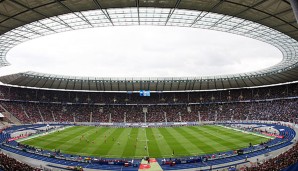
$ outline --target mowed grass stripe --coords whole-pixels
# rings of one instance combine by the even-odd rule
[[[90,155],[99,156],[100,153],[93,153],[95,148],[96,149],[99,145],[99,144],[103,142],[105,140],[100,140],[105,138],[102,137],[107,137],[108,132],[112,131],[109,129],[111,128],[100,128],[92,127],[92,129],[91,129],[80,136],[77,136],[75,140],[71,141],[72,142],[72,146],[68,147],[62,152],[66,151],[66,153],[75,154],[85,155],[89,156]]]
[[[71,140],[72,146],[68,147],[69,148],[65,147],[67,152],[68,151],[69,151],[81,153],[85,153],[90,154],[92,151],[95,145],[96,145],[94,140],[97,138],[97,133],[98,135],[97,128],[95,127],[91,127],[90,130],[89,130],[83,134],[85,136],[78,136]],[[59,148],[63,148],[65,145],[63,144],[59,146]]]
[[[147,150],[144,148],[146,145],[147,137],[146,139],[145,132],[145,128],[138,128],[137,141],[135,153],[135,156],[140,157],[148,156]]]
[[[176,137],[171,134],[170,131],[172,131],[173,128],[159,128],[160,133],[163,135],[167,143],[170,147],[172,150],[173,151],[174,149],[175,155],[182,155],[180,156],[186,155],[190,155],[190,152],[184,147],[186,147],[185,144],[181,144],[180,142],[184,143],[183,142],[183,140],[181,141],[182,138],[181,137],[177,137],[177,140]],[[188,146],[187,147],[188,149]]]
[[[208,144],[211,142],[207,141],[201,141],[207,138],[203,136],[205,135],[198,134],[198,133],[188,129],[187,127],[181,127],[179,130],[180,134],[186,138],[192,141],[190,142],[195,145],[198,149],[197,151],[194,151],[194,153],[199,154],[206,154],[210,152],[211,151],[216,151],[215,147]]]
[[[230,147],[232,145],[237,148],[238,148],[242,145],[243,141],[238,139],[240,138],[239,136],[236,138],[232,138],[231,135],[232,133],[231,132],[227,132],[223,133],[218,130],[213,130],[209,128],[205,127],[207,128],[203,127],[205,128],[199,128],[203,131],[211,135],[221,141],[221,144],[225,146]],[[224,129],[223,127],[222,129]]]
[[[152,156],[155,157],[170,157],[172,156],[173,148],[171,148],[169,144],[167,142],[164,136],[161,134],[160,129],[161,128],[151,128],[153,134],[159,137],[154,139],[158,140],[157,143],[158,146],[161,154],[160,156]]]
[[[117,131],[110,128],[104,127],[100,127],[95,130],[94,136],[96,137],[87,136],[87,137],[83,142],[84,144],[89,146],[89,148],[85,149],[85,152],[88,152],[89,155],[95,156],[99,156],[103,155],[102,151],[101,150],[101,145],[107,143],[108,136],[114,131]],[[87,140],[88,138],[89,142]]]
[[[67,140],[71,139],[76,136],[80,135],[84,132],[90,128],[88,127],[78,127],[80,128],[70,130],[68,129],[61,131],[57,132],[47,135],[35,138],[35,139],[28,140],[23,142],[22,143],[35,146],[42,148],[51,150],[56,149],[57,149],[57,146],[66,142],[67,142]],[[65,133],[64,135],[63,137],[63,133]]]
[[[64,131],[57,132],[57,134],[57,136],[55,140],[53,140],[53,143],[58,143],[62,141],[63,142],[67,141],[72,138],[78,136],[79,136],[84,133],[90,129],[90,127],[86,126],[84,126],[80,128],[72,131],[66,131],[68,132],[64,133],[64,137],[63,134]],[[51,138],[50,140],[48,139],[46,139],[49,140],[50,142]],[[54,134],[55,134],[56,134],[55,132]],[[56,136],[54,135],[52,135],[54,136]]]
[[[95,143],[93,150],[90,151],[90,154],[94,156],[98,156],[103,155],[103,152],[101,151],[103,143],[107,143],[107,135],[108,135],[112,134],[110,133],[116,131],[116,129],[112,130],[111,128],[103,127],[99,127],[98,132],[98,134],[95,140],[94,139]],[[113,141],[113,138],[111,137],[110,136],[109,141]]]
[[[237,140],[242,143],[246,143],[246,144],[247,146],[249,141],[250,142],[253,144],[258,144],[262,142],[264,142],[268,140],[269,139],[261,137],[255,138],[258,136],[254,135],[248,134],[237,131],[224,128],[218,126],[214,126],[212,127],[208,127],[208,129],[212,130],[217,131],[221,134],[226,135],[233,139],[235,139],[236,142]]]
[[[177,128],[169,128],[169,132],[174,136],[172,137],[178,137],[180,138],[176,141],[183,145],[188,147],[186,149],[188,153],[184,154],[183,153],[181,154],[177,153],[177,155],[197,155],[199,152],[202,153],[201,149],[197,147],[196,143],[196,138],[193,139],[193,137],[188,137],[181,132],[181,131],[183,128],[184,127],[181,127]],[[205,147],[207,148],[206,145]]]
[[[107,133],[109,134],[105,135],[107,137],[104,137],[104,143],[102,143],[99,147],[100,155],[108,157],[110,157],[111,153],[110,155],[109,152],[114,144],[117,144],[118,140],[121,144],[120,138],[119,140],[119,137],[124,130],[124,128],[118,128],[120,129],[114,128],[110,128]],[[113,136],[115,140],[113,142]],[[118,147],[117,149],[121,148],[122,147]],[[120,156],[121,156],[121,154],[117,154]]]
[[[138,128],[130,128],[131,130],[130,134],[128,138],[128,140],[124,148],[124,150],[122,154],[122,156],[134,156],[136,148],[136,143],[137,145],[136,139],[138,132]]]
[[[219,148],[218,143],[221,143],[219,142],[213,141],[213,140],[209,138],[209,137],[205,132],[196,130],[197,129],[192,129],[188,127],[186,127],[184,128],[186,132],[195,136],[200,140],[201,143],[202,141],[202,147],[204,147],[204,144],[208,144],[208,146],[210,146],[215,149],[215,150]],[[210,152],[210,150],[207,151]],[[224,147],[223,145],[222,147]],[[212,149],[211,150],[212,152]]]
[[[161,156],[162,154],[160,150],[161,147],[158,144],[159,139],[161,139],[162,138],[160,134],[154,134],[153,130],[151,129],[153,128],[148,128],[147,130],[146,128],[147,134],[147,138],[149,139],[148,144],[148,146],[150,157],[154,157]]]
[[[209,127],[211,126],[204,128],[202,129],[207,129],[212,132],[213,132],[214,135],[219,136],[223,138],[227,141],[231,143],[237,144],[238,146],[238,148],[243,147],[248,147],[250,142],[255,144],[255,141],[259,141],[261,137],[259,137],[252,135],[244,133],[236,132],[238,131],[231,130],[217,126]]]
[[[61,143],[61,140],[60,142],[56,144],[56,148],[54,149],[60,149],[62,153],[63,152],[73,154],[82,154],[82,148],[86,146],[87,144],[88,143],[84,141],[83,143],[79,140],[82,134],[74,136],[68,140]],[[87,136],[88,134],[92,133],[93,129],[93,127],[89,127],[88,129],[83,132],[83,135]],[[80,143],[78,146],[77,143]],[[83,144],[84,142],[84,146]],[[86,154],[85,152],[84,154]]]
[[[40,141],[41,143],[44,142],[46,143],[50,141],[53,142],[53,141],[57,141],[57,138],[60,137],[62,138],[66,136],[64,135],[68,135],[70,134],[75,132],[73,131],[80,131],[80,130],[85,128],[81,127],[78,129],[75,127],[72,127],[65,129],[66,130],[54,132],[44,136],[40,136],[33,139],[30,139],[22,142],[30,143],[32,142],[36,142]],[[42,141],[46,139],[48,141]]]
[[[228,149],[236,149],[240,147],[240,146],[236,144],[236,143],[231,140],[228,140],[222,137],[222,135],[215,134],[215,132],[205,128],[206,127],[190,127],[192,130],[200,132],[203,135],[209,139],[209,141],[210,141],[216,144],[217,149],[216,152],[217,152]]]
[[[120,154],[122,157],[123,155],[124,149],[128,141],[128,135],[130,134],[131,130],[131,128],[121,128],[121,131],[115,131],[113,134],[113,136],[117,137],[116,142],[112,143],[107,154],[109,156],[118,156]],[[109,142],[111,142],[110,140]],[[118,143],[119,141],[119,145]]]

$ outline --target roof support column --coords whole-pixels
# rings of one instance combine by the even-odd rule
[[[298,24],[298,1],[296,0],[290,0],[291,6],[295,15],[295,17]]]

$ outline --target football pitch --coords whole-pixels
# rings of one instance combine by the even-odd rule
[[[248,147],[249,143],[256,144],[269,140],[266,138],[237,131],[214,125],[208,125],[206,126],[170,127],[160,128],[113,128],[105,127],[83,126],[75,126],[71,127],[45,135],[23,141],[21,143],[44,149],[53,150],[60,149],[62,153],[90,156],[95,156],[121,158],[140,158],[146,156],[159,158],[166,157],[173,157],[190,156],[206,154],[210,154],[218,152],[224,152],[230,150],[236,150],[244,147]]]

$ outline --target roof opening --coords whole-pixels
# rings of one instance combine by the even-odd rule
[[[282,60],[282,54],[278,49],[271,45],[257,40],[223,32],[190,28],[163,26],[118,26],[116,27],[105,27],[71,31],[42,37],[20,44],[9,51],[7,55],[7,60],[13,65],[9,67],[5,67],[5,72],[15,72],[32,71],[62,75],[106,77],[181,77],[222,75],[240,73],[260,70],[276,64]]]

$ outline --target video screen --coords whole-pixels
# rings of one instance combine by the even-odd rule
[[[140,96],[150,96],[150,90],[140,90]]]

